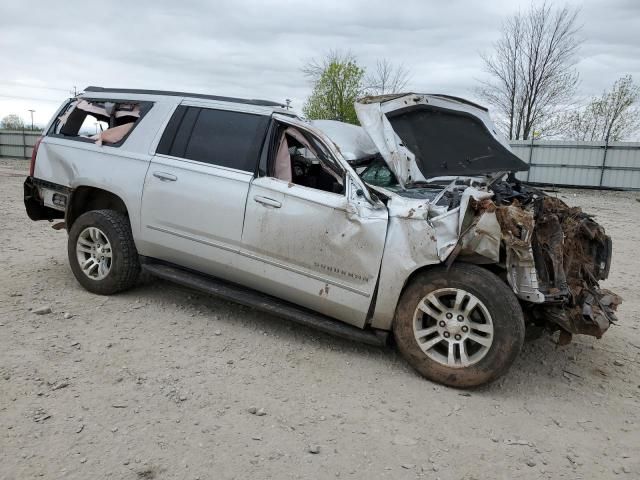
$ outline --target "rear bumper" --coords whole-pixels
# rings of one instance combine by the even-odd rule
[[[61,219],[65,217],[66,203],[70,192],[68,188],[58,185],[38,180],[30,176],[24,181],[24,202],[27,214],[32,221]]]

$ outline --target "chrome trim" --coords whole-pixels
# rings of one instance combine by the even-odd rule
[[[371,297],[369,293],[335,281],[315,274],[309,273],[301,269],[267,259],[263,257],[235,248],[219,243],[209,241],[163,228],[150,225],[145,225],[149,229],[172,235],[199,243],[231,252],[281,268],[323,282],[366,297]]]
[[[188,164],[206,167],[214,170],[213,173],[208,171],[201,173],[212,174],[215,176],[221,176],[225,178],[230,178],[221,174],[215,175],[215,168],[221,170],[224,172],[238,173],[248,177],[253,177],[255,173],[247,171],[219,165],[202,161],[195,160],[157,153],[152,155],[158,158],[162,158]],[[177,165],[168,165],[178,168],[187,168],[179,164]],[[167,165],[160,162],[155,162],[156,164],[163,165]]]

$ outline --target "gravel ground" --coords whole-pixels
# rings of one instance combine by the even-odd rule
[[[201,295],[161,281],[146,279],[134,290],[112,297],[94,296],[78,286],[66,261],[66,233],[27,219],[22,202],[22,184],[27,166],[25,161],[0,161],[0,211],[3,219],[0,241],[0,479],[52,478],[182,479],[313,478],[465,479],[562,478],[640,478],[640,254],[640,206],[638,193],[562,190],[558,196],[595,214],[615,240],[612,276],[604,285],[626,299],[619,311],[620,322],[600,340],[578,336],[570,346],[558,348],[548,336],[527,344],[508,374],[492,385],[466,392],[435,385],[415,374],[393,349],[375,348],[337,339],[240,306]],[[34,310],[49,306],[52,313],[37,315]]]

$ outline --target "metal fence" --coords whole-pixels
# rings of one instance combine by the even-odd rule
[[[510,141],[511,146],[515,154],[531,166],[529,171],[519,173],[517,177],[528,182],[566,186],[625,189],[640,189],[640,143],[624,142],[610,142],[544,141]]]
[[[25,130],[8,130],[0,129],[0,157],[23,158],[30,158],[31,156],[33,147],[36,141],[43,133],[39,131]]]
[[[640,189],[640,143],[620,142],[531,141],[510,141],[514,153],[530,166],[530,171],[517,174],[520,179],[528,182],[564,186],[627,189]],[[23,158],[30,158],[35,142],[42,132],[26,130],[0,130],[0,157]]]

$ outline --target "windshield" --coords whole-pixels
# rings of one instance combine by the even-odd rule
[[[363,181],[371,185],[387,188],[400,186],[395,176],[388,167],[385,161],[380,156],[369,163],[364,169],[357,172]]]

